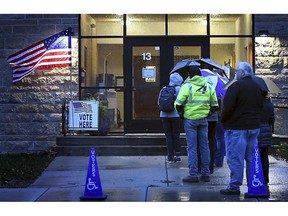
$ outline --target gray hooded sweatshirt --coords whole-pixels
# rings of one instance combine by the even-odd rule
[[[170,75],[170,80],[169,85],[171,86],[175,86],[176,96],[176,98],[180,90],[181,84],[182,86],[183,79],[181,75],[178,73],[176,72]],[[160,111],[160,118],[172,118],[179,117],[179,115],[177,111],[175,110],[172,112],[168,112]]]

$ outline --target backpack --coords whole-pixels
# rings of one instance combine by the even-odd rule
[[[176,94],[175,87],[173,86],[165,86],[161,89],[160,93],[159,98],[158,104],[159,102],[159,109],[160,111],[171,112],[175,110],[174,106],[174,102],[176,98]]]

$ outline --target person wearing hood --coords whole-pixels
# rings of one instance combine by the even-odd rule
[[[178,112],[182,114],[183,112],[184,124],[184,128],[186,135],[187,146],[188,156],[188,162],[189,174],[187,177],[183,178],[183,182],[199,182],[198,173],[198,167],[197,146],[199,145],[201,156],[201,173],[200,180],[206,182],[210,182],[210,172],[209,168],[210,162],[210,154],[208,140],[208,124],[207,117],[211,111],[213,114],[218,108],[218,103],[216,94],[215,90],[206,80],[201,74],[199,67],[195,66],[190,66],[188,70],[189,79],[182,85],[179,93],[176,99],[174,104]]]
[[[179,162],[181,162],[181,154],[180,135],[181,121],[180,117],[178,113],[175,108],[175,110],[171,112],[160,111],[160,118],[162,122],[163,128],[164,133],[166,138],[167,154],[167,159],[168,163]],[[169,86],[175,86],[175,90],[176,98],[178,94],[181,86],[183,82],[183,77],[177,72],[170,75],[170,79]]]
[[[275,117],[274,106],[269,96],[267,91],[263,91],[264,100],[263,101],[263,106],[261,114],[261,118],[260,131],[258,137],[258,144],[260,155],[263,173],[265,184],[268,189],[269,187],[269,149],[271,148],[272,144],[272,128],[274,124],[275,120]]]

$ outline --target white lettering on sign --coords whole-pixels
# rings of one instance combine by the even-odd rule
[[[148,53],[142,53],[142,59],[145,60],[151,60],[152,58],[152,57],[151,53],[147,52]]]
[[[259,155],[258,150],[260,149],[256,148],[255,151],[255,171],[258,175],[259,171]]]

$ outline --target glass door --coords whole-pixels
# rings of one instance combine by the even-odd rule
[[[124,129],[125,133],[158,133],[163,131],[161,122],[159,116],[159,112],[157,103],[158,99],[158,95],[161,88],[169,83],[169,73],[177,62],[186,59],[196,59],[209,57],[209,43],[201,38],[201,40],[196,38],[190,39],[181,37],[181,38],[151,37],[147,38],[130,38],[125,40],[125,57],[124,61],[125,75],[124,105],[125,111],[125,124]]]

